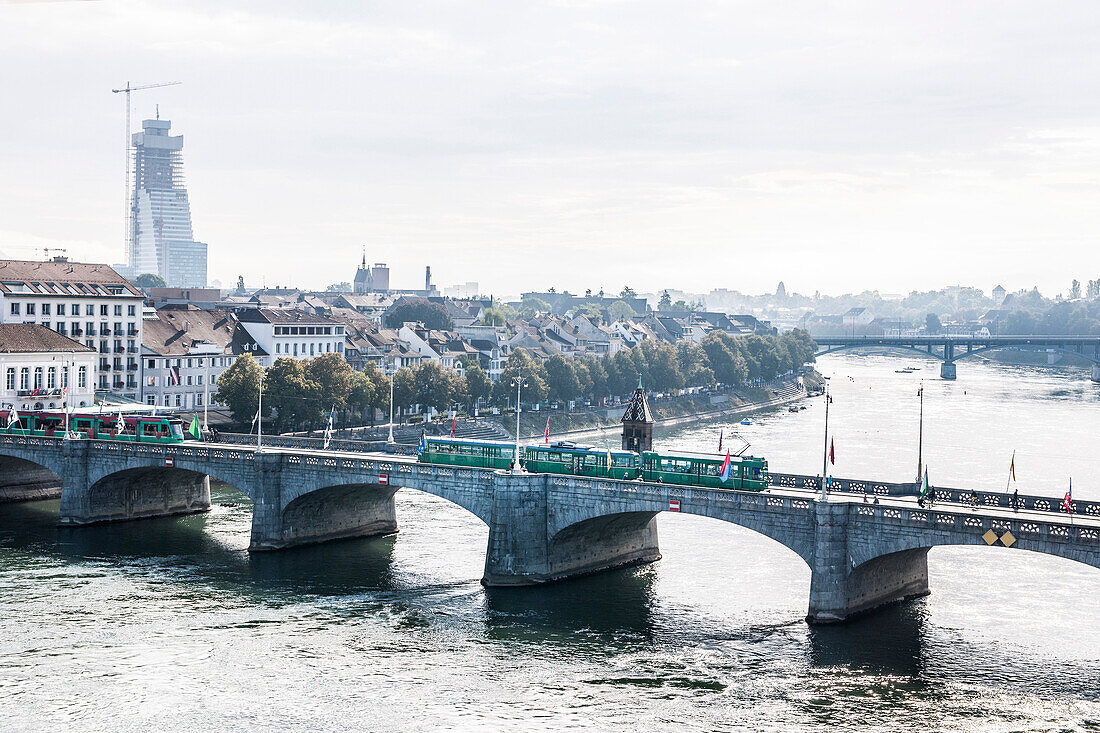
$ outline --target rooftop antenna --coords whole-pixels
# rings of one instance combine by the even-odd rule
[[[133,265],[129,260],[129,246],[131,234],[131,206],[130,183],[131,116],[132,112],[131,93],[135,91],[183,84],[179,81],[133,86],[127,81],[125,87],[110,90],[114,93],[125,93],[126,97],[125,144],[125,187],[126,215],[125,240],[124,245],[128,264]],[[159,121],[159,105],[156,117]]]

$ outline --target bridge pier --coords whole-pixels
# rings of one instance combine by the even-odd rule
[[[1091,379],[1092,381],[1100,383],[1100,364],[1093,364],[1091,371]]]
[[[29,461],[0,455],[0,503],[54,499],[61,496],[61,478],[51,471]]]
[[[942,379],[949,380],[956,380],[956,363],[952,361],[948,362],[942,362],[940,369],[940,375]]]
[[[490,530],[482,584],[493,587],[534,585],[657,560],[661,557],[657,541],[656,512],[647,511],[610,514],[573,525],[552,536],[548,530],[549,521],[557,507],[548,498],[552,477],[547,475],[495,475],[493,505],[489,524]],[[593,497],[576,497],[575,503],[599,501]]]
[[[812,565],[809,608],[806,619],[811,624],[837,623],[888,604],[928,595],[927,547],[896,552],[875,557],[854,567],[848,540],[849,517],[852,505],[837,503],[818,503],[815,510],[816,531],[814,557]]]

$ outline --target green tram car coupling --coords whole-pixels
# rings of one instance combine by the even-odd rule
[[[528,472],[629,480],[641,479],[649,482],[755,491],[762,491],[769,486],[767,459],[748,456],[730,457],[730,472],[725,482],[721,477],[725,455],[672,451],[644,451],[640,453],[602,448],[565,441],[548,444],[520,446],[520,464]],[[510,469],[516,452],[515,443],[424,436],[419,444],[418,459],[421,463],[466,467]]]
[[[69,413],[68,418],[68,427],[73,434],[86,439],[165,444],[182,443],[186,438],[181,420],[177,418],[145,415],[122,416],[123,429],[119,431],[119,416],[106,413]],[[13,422],[8,410],[0,410],[0,434],[48,437],[64,437],[66,433],[66,415],[62,412],[37,412],[17,413]]]

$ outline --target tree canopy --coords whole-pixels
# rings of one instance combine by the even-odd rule
[[[404,299],[395,304],[384,316],[384,320],[387,327],[393,329],[400,328],[405,322],[419,322],[429,329],[444,330],[452,330],[455,326],[453,319],[443,305],[420,298],[421,299]]]

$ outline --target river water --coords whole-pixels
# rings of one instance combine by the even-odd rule
[[[0,506],[0,730],[442,729],[1031,731],[1100,730],[1100,571],[1068,560],[1001,548],[934,548],[929,555],[931,595],[843,626],[810,628],[805,623],[809,569],[793,552],[758,534],[708,518],[664,514],[659,519],[661,562],[541,588],[487,590],[479,584],[488,530],[473,516],[435,497],[400,492],[398,535],[250,556],[247,552],[251,506],[233,489],[218,489],[210,514],[70,530],[56,529],[57,501]],[[847,355],[822,358],[820,369],[832,378],[837,475],[907,481],[916,472],[917,386],[925,378],[926,455],[934,484],[1003,488],[1013,448],[1020,492],[1060,495],[1072,474],[1076,498],[1100,500],[1100,389],[1081,372],[961,362],[956,383],[939,381],[937,365],[892,357]],[[708,424],[657,432],[659,444],[713,451],[720,430],[739,432],[777,471],[815,473],[821,470],[823,403],[816,397],[806,411],[758,413],[752,426]],[[894,374],[905,363],[924,366],[917,374]]]

